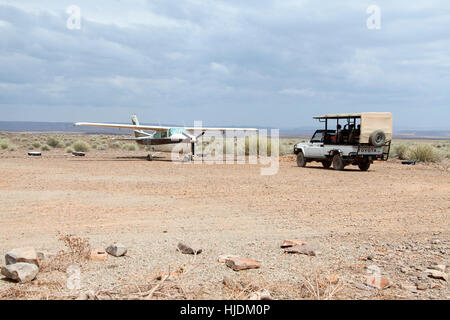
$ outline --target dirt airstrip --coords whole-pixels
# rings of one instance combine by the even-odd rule
[[[144,160],[145,151],[91,151],[84,157],[76,157],[53,150],[40,157],[28,157],[21,151],[0,153],[0,264],[5,265],[4,254],[12,248],[27,246],[54,252],[65,249],[57,234],[88,238],[91,246],[103,248],[116,241],[129,247],[127,256],[118,258],[110,256],[105,262],[84,262],[81,271],[81,289],[75,290],[66,289],[64,272],[41,272],[31,284],[18,284],[0,279],[0,295],[5,298],[74,298],[89,290],[101,298],[132,298],[138,292],[159,284],[154,278],[158,272],[178,270],[180,274],[172,282],[159,286],[152,298],[186,298],[201,299],[246,298],[254,291],[266,288],[274,299],[330,298],[337,299],[446,299],[450,296],[449,281],[430,278],[424,270],[436,264],[446,265],[449,271],[450,173],[445,165],[435,166],[427,165],[405,166],[396,161],[374,164],[368,172],[361,172],[355,167],[349,167],[343,172],[323,169],[317,164],[311,164],[306,168],[298,168],[292,156],[281,157],[278,175],[260,176],[260,165],[179,164],[161,159],[150,162]],[[221,254],[233,254],[251,258],[261,262],[259,269],[236,272],[216,261]],[[317,256],[285,254],[279,246],[284,239],[301,239],[318,250]],[[392,285],[382,291],[366,286],[366,277],[375,266]],[[179,241],[204,250],[199,256],[184,255],[175,250]],[[224,278],[238,283],[235,287],[223,283]],[[318,278],[320,286],[310,286]]]

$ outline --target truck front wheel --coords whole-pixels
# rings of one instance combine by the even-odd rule
[[[333,163],[333,169],[336,170],[343,170],[345,166],[344,162],[342,158],[339,154],[335,154],[337,155],[334,155],[332,163]]]
[[[329,169],[331,166],[332,162],[329,160],[324,160],[323,162],[322,160],[322,165],[325,169]]]
[[[305,167],[306,165],[306,160],[302,151],[300,151],[297,155],[297,163],[298,167]]]

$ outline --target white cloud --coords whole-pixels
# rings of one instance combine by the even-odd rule
[[[290,95],[296,95],[301,96],[312,97],[316,96],[316,92],[313,89],[309,88],[300,89],[288,88],[289,89],[284,89],[280,91],[281,94]]]
[[[210,65],[211,70],[221,73],[225,74],[229,74],[230,72],[228,68],[225,65],[214,62],[213,61]]]
[[[132,105],[145,118],[154,119],[159,113],[161,122],[192,121],[201,116],[203,121],[234,125],[238,117],[240,125],[299,126],[298,119],[308,119],[309,109],[316,113],[347,111],[349,107],[369,111],[379,108],[393,111],[400,124],[416,123],[418,119],[429,124],[439,121],[448,126],[450,95],[448,91],[450,84],[450,43],[448,39],[450,2],[418,0],[412,5],[406,0],[383,2],[380,6],[382,10],[382,30],[375,31],[366,29],[366,3],[356,0],[339,3],[333,1],[277,0],[117,0],[79,1],[41,0],[0,0],[0,69],[0,108],[16,108],[15,113],[3,112],[6,120],[20,120],[21,113],[40,120],[84,118],[88,120],[122,121]],[[66,7],[72,3],[81,7],[82,30],[72,31],[66,28]],[[410,110],[421,110],[425,105],[430,111],[425,117]],[[308,98],[308,107],[298,108],[300,97]],[[94,110],[99,119],[90,119]],[[51,114],[43,112],[53,107]]]

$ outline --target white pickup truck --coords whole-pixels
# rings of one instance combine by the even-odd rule
[[[335,170],[343,170],[348,164],[356,165],[363,171],[367,171],[374,160],[387,160],[389,156],[390,145],[392,138],[392,113],[372,112],[374,113],[340,114],[329,115],[318,117],[314,117],[325,124],[325,129],[316,131],[309,142],[299,143],[294,146],[294,152],[297,156],[297,165],[304,168],[308,162],[316,161],[322,163],[323,167],[328,168],[332,165]],[[334,125],[329,124],[332,120],[336,120],[336,129],[328,129]],[[346,123],[343,128],[339,121]]]

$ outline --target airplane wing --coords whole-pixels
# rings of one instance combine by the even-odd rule
[[[76,126],[84,126],[97,127],[118,128],[136,130],[144,130],[161,131],[165,131],[175,127],[161,126],[135,125],[123,124],[96,123],[82,122],[78,122],[73,125]],[[256,132],[259,130],[255,128],[211,128],[189,127],[183,128],[188,131],[197,131],[201,132],[210,131],[243,131]],[[184,127],[179,127],[182,128]]]
[[[82,126],[97,127],[118,128],[124,129],[139,130],[165,131],[169,129],[172,127],[158,126],[137,125],[127,124],[118,124],[100,123],[78,122],[73,125],[76,126]]]
[[[179,143],[185,141],[185,142],[189,142],[189,140],[188,139],[184,139],[160,138],[153,138],[152,136],[148,136],[148,137],[125,138],[116,138],[112,140],[121,141],[143,141],[147,140],[149,141],[145,144],[148,145],[159,145],[168,144]]]
[[[260,129],[252,128],[213,128],[195,127],[185,127],[185,130],[188,131],[196,131],[200,132],[213,131],[241,131],[258,132],[259,130]]]

